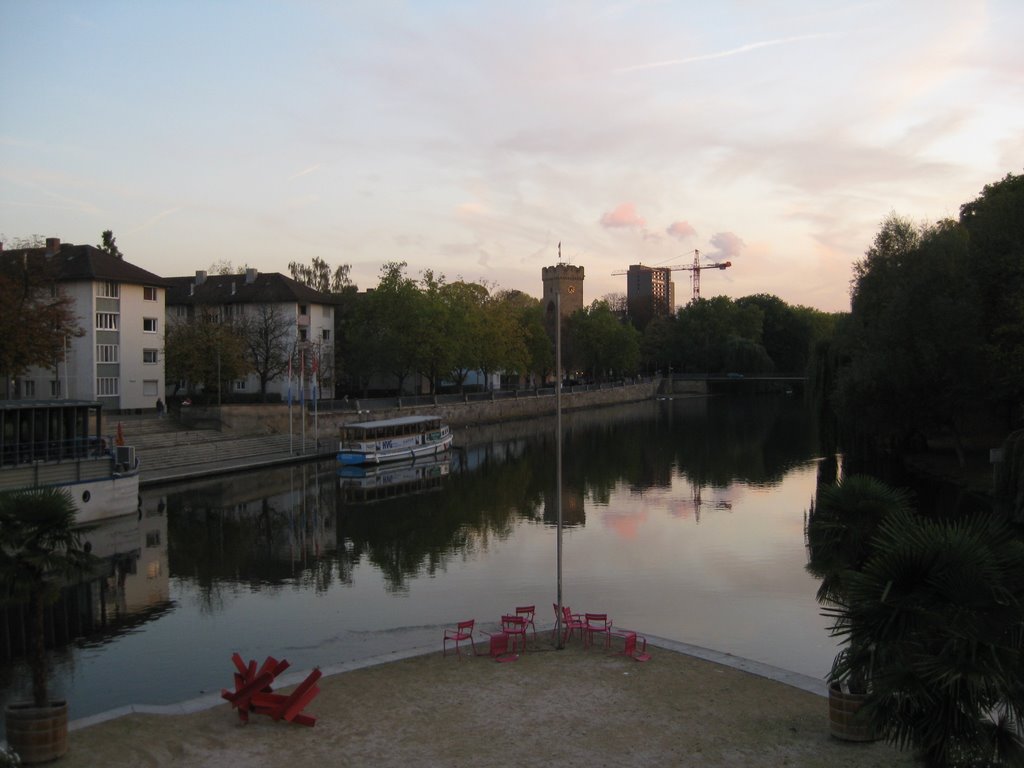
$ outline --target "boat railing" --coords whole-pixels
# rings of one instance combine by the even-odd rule
[[[18,467],[38,463],[79,462],[85,460],[99,460],[114,461],[115,438],[107,436],[99,437],[91,436],[87,438],[78,438],[63,440],[34,441],[13,443],[5,442],[0,453],[0,468]]]

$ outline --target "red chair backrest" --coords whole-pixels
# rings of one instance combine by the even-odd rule
[[[467,629],[472,632],[475,622],[475,618],[474,620],[470,620],[458,622],[457,628],[460,633]]]
[[[532,606],[520,606],[516,607],[515,612],[517,615],[521,615],[528,620],[526,621],[532,620],[535,613],[535,606],[531,605]]]
[[[607,615],[603,613],[599,614],[595,613],[585,613],[585,620],[588,627],[606,628],[608,622]]]
[[[525,631],[526,620],[521,616],[509,615],[503,615],[501,618],[501,622],[503,631],[512,631],[516,632],[521,631]]]

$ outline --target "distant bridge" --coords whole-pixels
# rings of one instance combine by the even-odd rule
[[[672,394],[726,392],[734,391],[753,392],[780,391],[804,391],[808,377],[794,374],[743,374],[736,373],[714,374],[686,373],[671,373],[666,389]]]

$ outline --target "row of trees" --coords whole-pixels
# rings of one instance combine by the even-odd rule
[[[427,270],[418,281],[407,275],[405,262],[389,262],[382,267],[378,287],[363,295],[351,290],[337,296],[342,309],[337,314],[338,378],[356,392],[365,392],[374,380],[388,379],[400,392],[415,374],[427,381],[434,392],[443,381],[462,389],[471,372],[502,373],[516,382],[542,382],[554,373],[553,316],[542,302],[518,291],[493,290],[481,283],[451,282]],[[725,297],[694,302],[671,317],[655,319],[641,333],[624,316],[614,295],[597,301],[567,318],[562,327],[563,367],[572,376],[599,381],[658,371],[736,372],[757,373],[777,371],[803,373],[815,342],[829,335],[836,317],[806,307],[791,307],[775,296],[757,295],[734,301]]]

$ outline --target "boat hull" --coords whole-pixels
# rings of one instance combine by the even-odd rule
[[[44,464],[0,470],[0,490],[20,490],[45,487],[59,487],[68,490],[75,507],[75,524],[87,524],[136,512],[140,504],[138,467],[119,472],[110,470],[111,462],[107,460],[89,460]]]
[[[438,455],[450,450],[452,442],[452,434],[448,431],[436,440],[430,440],[426,442],[387,446],[383,446],[376,450],[368,449],[342,448],[336,459],[343,465],[354,465],[375,464],[405,460]]]

